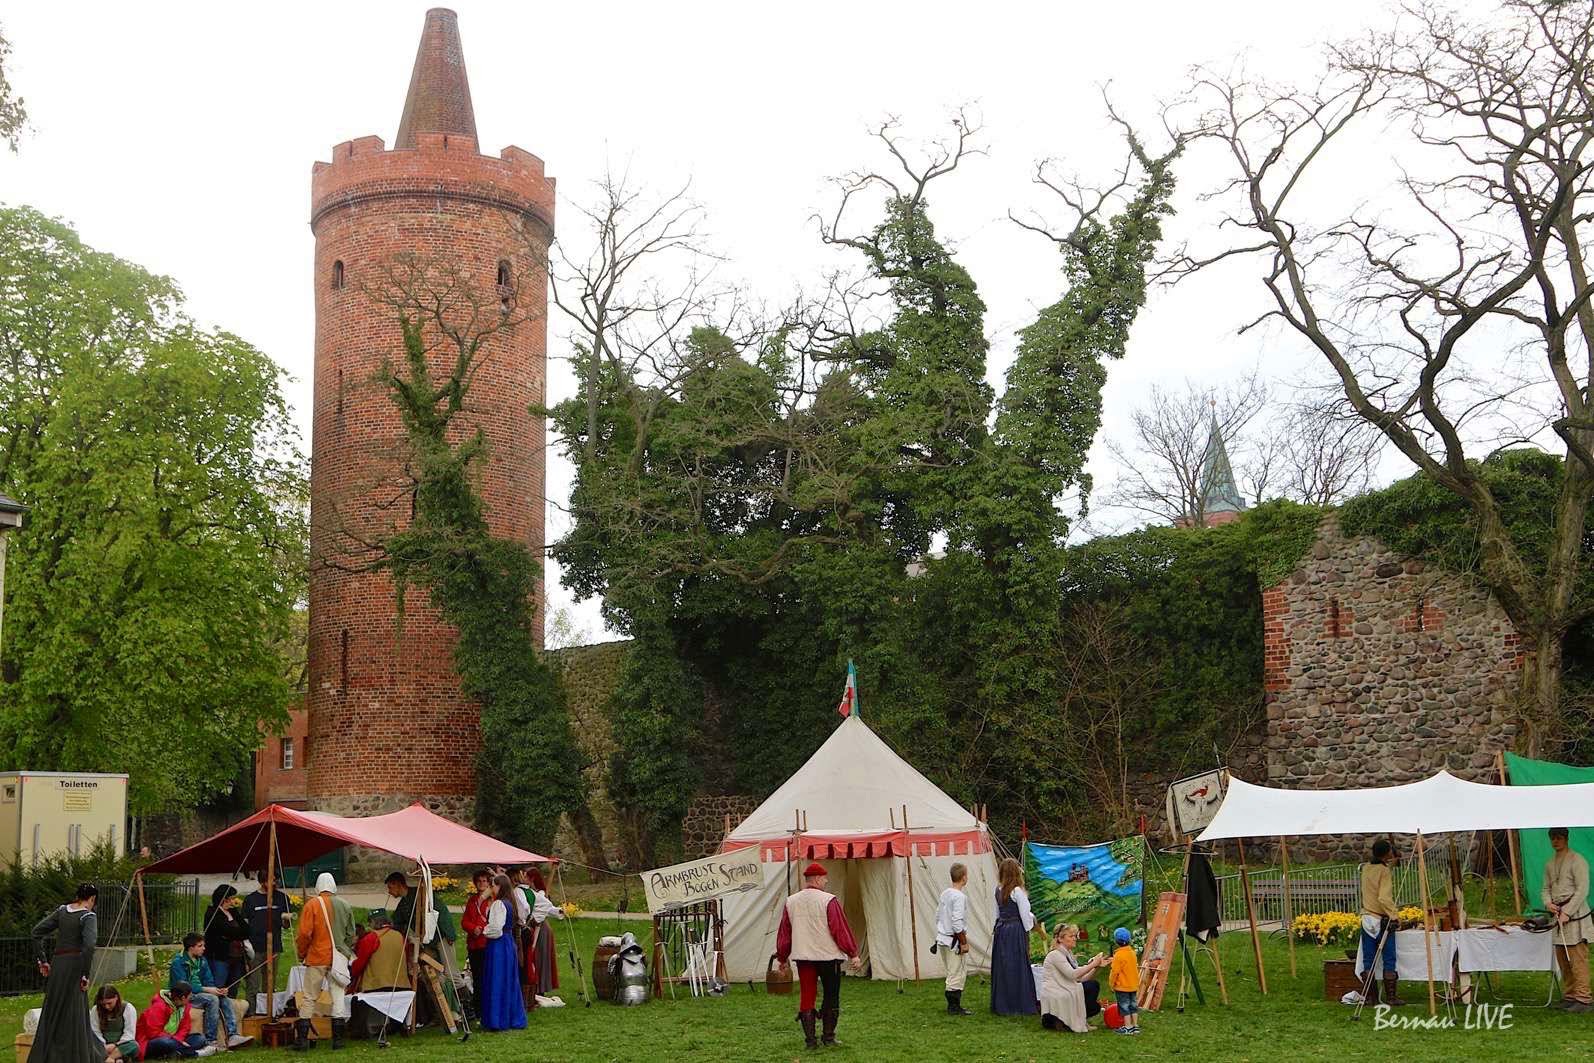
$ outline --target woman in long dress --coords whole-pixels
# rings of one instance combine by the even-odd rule
[[[482,981],[481,1026],[488,1031],[523,1029],[526,1024],[526,1012],[523,1003],[516,943],[518,936],[518,919],[513,897],[513,887],[508,877],[501,874],[493,880],[494,898],[489,908],[487,925],[482,932],[487,940]]]
[[[97,941],[97,889],[89,883],[78,886],[74,902],[60,906],[40,921],[32,931],[40,971],[47,979],[41,1014],[29,1059],[37,1063],[103,1063],[106,1053],[98,1046],[89,1023],[86,993]]]
[[[991,1008],[995,1015],[1032,1015],[1037,1013],[1038,1006],[1032,969],[1029,960],[1028,936],[1035,924],[1023,883],[1022,871],[1017,860],[1008,857],[999,864],[999,885],[996,892],[997,914],[993,935],[991,966]]]
[[[535,993],[546,998],[559,986],[554,935],[549,919],[566,917],[564,911],[552,903],[547,894],[546,882],[539,869],[531,868],[526,873],[531,892],[531,921],[533,929],[536,984]]]
[[[1102,967],[1110,964],[1110,957],[1100,952],[1081,965],[1072,952],[1079,938],[1078,928],[1071,924],[1062,924],[1053,937],[1053,946],[1045,958],[1039,1000],[1042,1022],[1046,1028],[1084,1033],[1089,1032],[1088,1017],[1099,1012],[1099,981],[1093,976]]]

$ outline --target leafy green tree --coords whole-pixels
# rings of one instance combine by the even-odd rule
[[[1000,402],[986,382],[985,308],[974,281],[934,231],[927,193],[972,154],[975,132],[960,116],[951,139],[916,162],[889,123],[878,134],[901,171],[857,173],[843,181],[840,208],[821,228],[825,242],[858,254],[864,272],[762,327],[740,327],[732,300],[676,303],[677,331],[592,330],[577,365],[584,393],[551,412],[577,470],[571,530],[554,548],[575,593],[602,596],[607,619],[636,640],[621,688],[610,705],[621,747],[610,788],[646,854],[668,837],[696,787],[768,792],[797,765],[827,733],[845,659],[860,660],[870,722],[961,799],[986,798],[1014,820],[1034,803],[1054,812],[1069,796],[1035,740],[1055,730],[1054,663],[1045,649],[1057,635],[1067,497],[1089,491],[1082,465],[1099,423],[1106,360],[1121,356],[1171,191],[1170,156],[1152,159],[1135,144],[1123,184],[1078,209],[1074,226],[1058,238],[1068,291],[1024,336]],[[588,212],[646,247],[649,230],[603,210]],[[857,230],[848,213],[877,200],[878,221]],[[732,746],[729,765],[701,753],[711,745]],[[634,248],[622,242],[610,254],[634,264]],[[944,538],[945,559],[926,556]]]
[[[303,595],[305,469],[281,390],[282,372],[267,356],[232,334],[200,330],[181,313],[181,296],[171,282],[83,245],[71,228],[23,207],[0,209],[0,486],[29,506],[26,526],[12,538],[6,614],[0,745],[8,768],[129,771],[135,811],[199,804],[224,792],[245,770],[262,726],[285,726],[291,692],[279,652]]]
[[[14,154],[18,149],[21,137],[27,123],[27,114],[23,99],[17,95],[7,76],[7,61],[12,49],[11,45],[0,28],[0,137]]]

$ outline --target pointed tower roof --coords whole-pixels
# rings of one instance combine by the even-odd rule
[[[1208,524],[1214,523],[1213,517],[1218,514],[1237,514],[1245,509],[1245,504],[1236,484],[1226,446],[1214,413],[1210,418],[1209,437],[1202,461],[1201,478],[1201,493],[1204,511]]]
[[[428,10],[395,143],[397,149],[415,149],[417,133],[455,133],[476,138],[476,127],[456,13],[446,7]]]

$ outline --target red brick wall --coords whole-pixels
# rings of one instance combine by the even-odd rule
[[[496,159],[479,154],[472,136],[418,132],[414,150],[384,150],[380,137],[365,137],[336,146],[331,162],[313,167],[311,224],[315,239],[315,347],[312,446],[309,632],[309,798],[317,807],[346,806],[348,798],[403,794],[423,798],[473,794],[475,754],[479,744],[476,707],[460,693],[451,658],[453,637],[421,593],[410,594],[400,629],[393,586],[385,575],[353,571],[357,540],[379,541],[406,521],[403,430],[391,400],[374,378],[384,363],[401,360],[404,351],[392,311],[368,297],[383,264],[403,252],[450,264],[483,293],[493,293],[499,261],[511,263],[524,322],[491,338],[482,351],[460,432],[480,426],[489,444],[479,481],[492,531],[539,549],[543,546],[544,425],[528,408],[544,400],[546,360],[546,280],[542,265],[552,233],[554,187],[538,158],[513,147]],[[343,287],[333,288],[336,262],[343,263]],[[442,373],[448,352],[438,350],[437,372]]]
[[[309,733],[309,713],[302,703],[290,710],[290,725],[282,736],[264,735],[262,745],[256,754],[254,793],[256,810],[273,803],[303,806],[307,799],[308,772],[306,768],[307,758],[313,751],[306,745]],[[281,768],[283,738],[292,740],[294,747],[294,768]]]

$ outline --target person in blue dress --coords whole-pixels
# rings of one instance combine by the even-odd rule
[[[1016,859],[1008,858],[1000,862],[998,875],[999,885],[996,892],[997,914],[993,935],[991,963],[991,1010],[996,1015],[1034,1015],[1039,1011],[1035,982],[1029,956],[1029,934],[1036,925],[1023,884],[1022,869]]]
[[[484,959],[480,1008],[482,1029],[489,1031],[523,1029],[526,1025],[526,1013],[522,996],[517,942],[519,938],[519,919],[514,902],[512,885],[507,875],[499,874],[493,880],[493,899],[489,907],[488,921],[483,933],[487,941]]]

